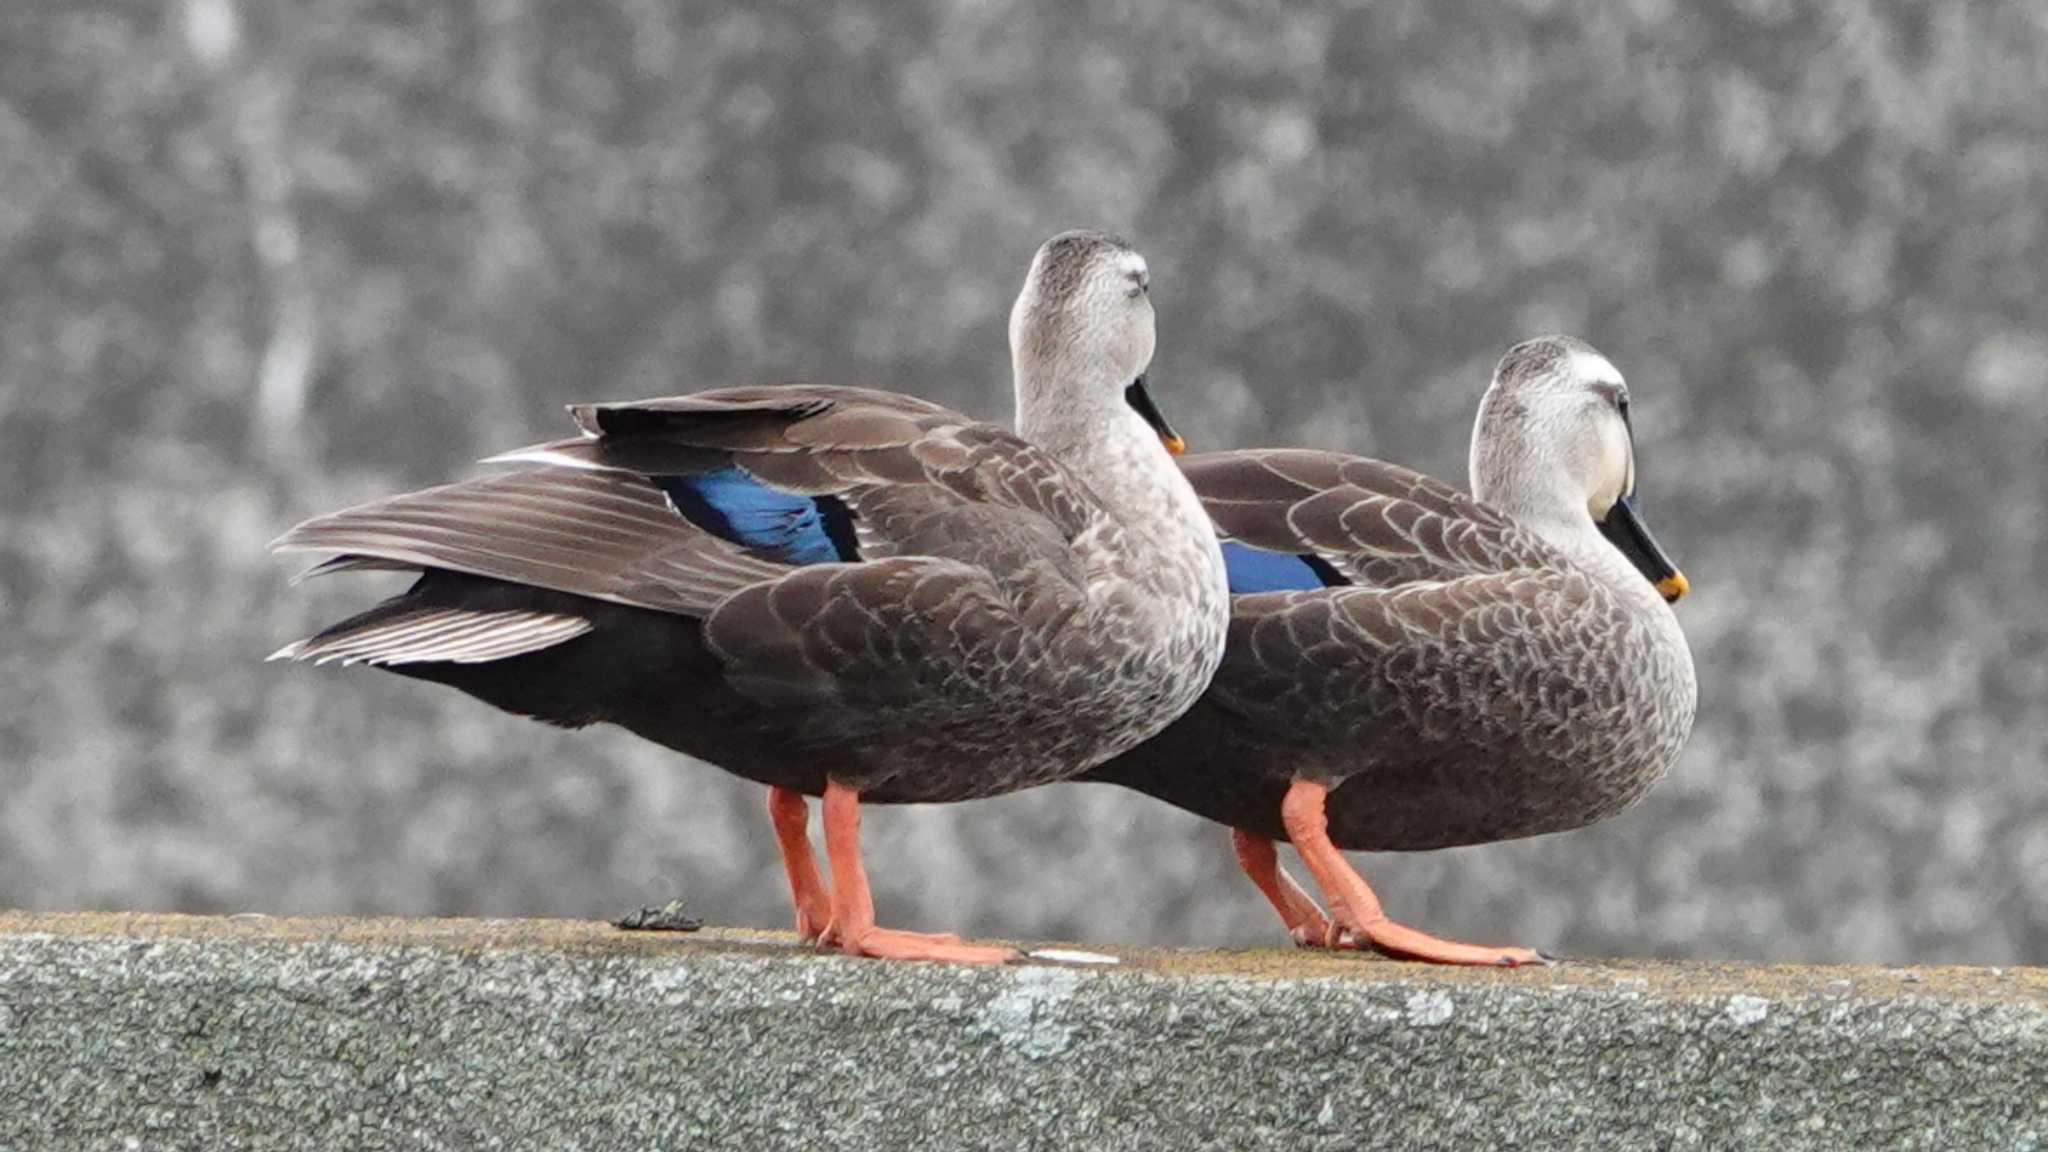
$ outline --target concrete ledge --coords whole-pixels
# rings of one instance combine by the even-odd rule
[[[1404,1148],[1460,1147],[2037,1149],[2048,1134],[2048,971],[1759,968],[1578,962],[1536,972],[1449,972],[1358,957],[1291,953],[1127,953],[1113,969],[1024,964],[987,971],[859,961],[812,953],[775,934],[637,935],[587,923],[0,915],[0,1149],[429,1148]]]

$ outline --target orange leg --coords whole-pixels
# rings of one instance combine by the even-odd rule
[[[1334,927],[1386,955],[1429,962],[1467,965],[1512,966],[1546,962],[1539,953],[1523,948],[1491,948],[1446,941],[1398,924],[1388,918],[1372,890],[1328,838],[1326,815],[1326,785],[1296,778],[1282,802],[1282,819],[1287,832],[1327,899]]]
[[[808,802],[802,793],[771,786],[768,795],[769,813],[780,847],[796,911],[796,931],[806,944],[818,940],[829,928],[832,913],[830,893],[819,871],[808,835]]]
[[[861,858],[859,792],[828,779],[823,804],[826,847],[832,870],[832,922],[829,934],[847,954],[896,959],[932,960],[968,964],[999,964],[1018,955],[1009,948],[964,945],[955,937],[883,929],[876,926],[871,895]]]
[[[1232,842],[1241,867],[1278,913],[1296,944],[1305,947],[1323,947],[1330,937],[1330,925],[1316,901],[1301,888],[1279,863],[1273,840],[1239,829],[1232,829]]]

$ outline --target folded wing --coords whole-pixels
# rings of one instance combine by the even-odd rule
[[[1386,588],[1416,581],[1448,579],[1544,565],[1548,548],[1498,513],[1452,487],[1410,469],[1367,458],[1311,450],[1277,449],[1206,454],[1188,459],[1183,467],[1220,531],[1230,538],[1225,550],[1235,593],[1301,590],[1347,584]]]
[[[385,499],[304,522],[272,544],[275,551],[337,553],[342,557],[313,569],[313,575],[366,568],[443,569],[660,611],[699,615],[745,585],[780,575],[788,569],[692,525],[678,515],[656,481],[629,473],[538,467],[507,472]]]

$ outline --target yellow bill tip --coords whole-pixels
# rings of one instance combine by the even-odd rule
[[[1165,435],[1161,437],[1162,442],[1169,454],[1176,456],[1184,454],[1187,448],[1185,440],[1178,435]]]
[[[1680,572],[1675,572],[1656,583],[1656,589],[1667,602],[1675,602],[1688,594],[1690,587],[1688,579]]]

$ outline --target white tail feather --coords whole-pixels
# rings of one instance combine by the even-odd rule
[[[525,611],[481,612],[456,607],[414,611],[354,631],[296,641],[272,653],[266,660],[310,661],[319,664],[390,666],[418,663],[483,663],[543,650],[587,633],[594,627],[582,617]]]

